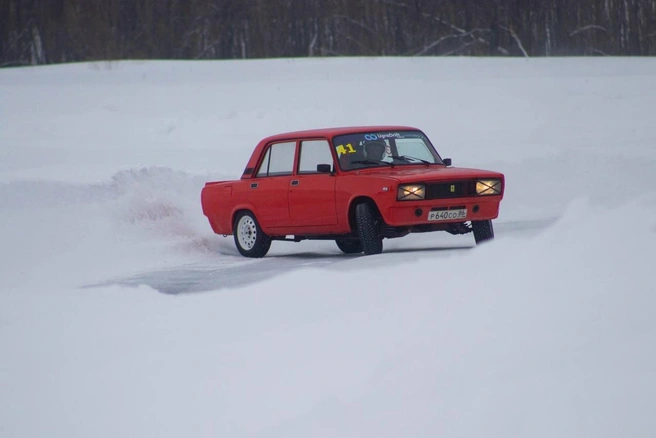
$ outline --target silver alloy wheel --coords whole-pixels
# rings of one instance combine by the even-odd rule
[[[255,244],[257,236],[257,227],[252,217],[246,215],[241,217],[238,223],[237,228],[237,235],[240,245],[243,249],[248,250],[252,249]]]

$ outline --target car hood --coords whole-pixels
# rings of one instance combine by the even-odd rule
[[[410,182],[417,182],[439,180],[448,180],[448,181],[479,178],[504,178],[502,173],[478,169],[437,166],[413,166],[410,168],[403,166],[396,166],[393,168],[389,167],[385,168],[365,169],[359,170],[357,174],[363,176],[370,176],[383,177],[391,179],[401,183]]]

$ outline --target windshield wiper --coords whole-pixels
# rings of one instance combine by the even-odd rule
[[[366,159],[364,160],[360,160],[352,161],[351,164],[366,164],[364,165],[371,164],[383,164],[388,165],[393,167],[392,163],[380,160],[376,160]]]
[[[419,161],[425,164],[434,164],[426,160],[406,155],[402,155],[400,156],[396,155],[392,155],[391,158],[402,161],[409,162],[413,160]]]

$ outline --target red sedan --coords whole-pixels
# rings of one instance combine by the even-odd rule
[[[445,231],[454,234],[473,233],[476,243],[494,238],[492,219],[497,218],[504,189],[504,175],[498,172],[452,167],[450,159],[441,157],[423,132],[415,128],[403,126],[367,126],[310,130],[286,133],[265,138],[256,146],[240,180],[208,182],[202,190],[201,197],[202,209],[215,233],[234,236],[235,244],[242,255],[249,257],[263,257],[269,250],[272,240],[300,241],[310,239],[334,240],[344,253],[379,254],[383,248],[383,239],[400,237],[417,232]]]

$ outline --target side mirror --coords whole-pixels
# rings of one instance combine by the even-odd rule
[[[318,164],[317,167],[317,172],[324,173],[331,173],[332,171],[332,166],[329,164]]]
[[[448,167],[452,165],[452,159],[450,158],[445,158],[442,160],[445,165],[446,166]]]

